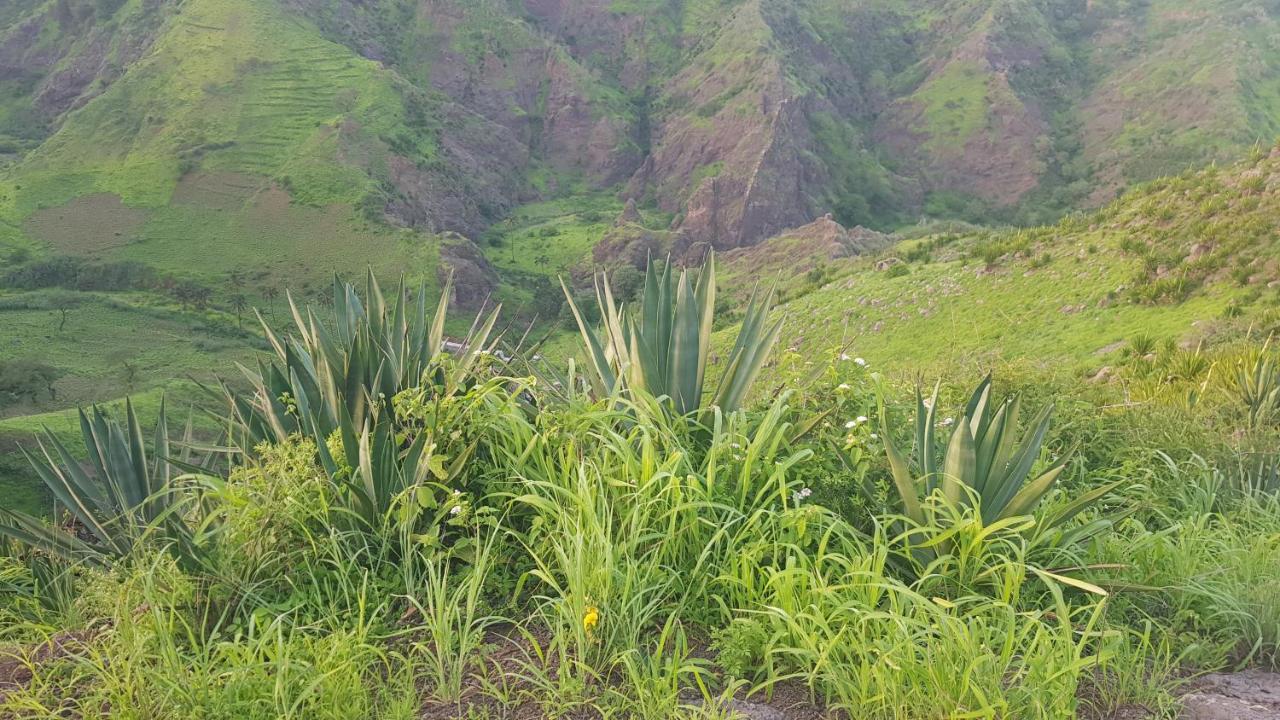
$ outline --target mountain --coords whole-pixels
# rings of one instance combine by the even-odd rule
[[[921,220],[1054,222],[1066,212],[1102,203],[1136,183],[1240,156],[1280,131],[1279,4],[1260,0],[997,0],[8,0],[0,11],[0,358],[26,363],[23,377],[40,386],[32,363],[49,365],[56,379],[0,408],[8,418],[157,390],[250,357],[259,343],[251,306],[276,322],[287,312],[284,289],[304,303],[328,294],[334,274],[401,276],[434,292],[452,272],[457,306],[504,302],[504,316],[555,333],[563,307],[558,275],[586,290],[592,266],[642,265],[647,258],[720,249],[729,303],[746,297],[756,282],[776,277],[803,318],[793,344],[804,349],[856,316],[864,336],[918,313],[910,325],[953,336],[946,348],[981,350],[928,307],[929,282],[896,301],[897,315],[849,302],[895,292],[940,272],[981,295],[988,286],[1060,299],[1051,316],[1072,327],[1094,327],[1060,308],[1096,305],[1122,285],[1172,297],[1193,286],[1159,274],[1187,257],[1220,193],[1143,201],[1131,224],[1081,243],[1099,254],[1025,270],[1065,281],[1050,294],[961,265],[908,263],[909,279],[862,266],[899,255],[942,258],[974,244],[994,253],[1007,239],[1065,230],[963,231],[949,247],[936,237],[895,247]],[[1190,223],[1176,246],[1142,258],[1115,249],[1143,217],[1158,225],[1169,213]],[[1198,291],[1156,313],[1188,322],[1222,313],[1223,295]],[[1112,341],[1093,333],[1068,343],[1076,361]],[[929,355],[890,332],[883,348]],[[1061,269],[1078,261],[1101,275],[1085,281]],[[1150,283],[1128,282],[1134,265],[1149,269]],[[1224,240],[1214,244],[1231,259],[1246,252]],[[843,295],[831,282],[864,273]],[[1137,321],[1148,311],[1140,304],[1119,314]],[[1231,215],[1272,222],[1264,210]]]
[[[147,257],[184,252],[195,240],[209,244],[354,242],[395,253],[385,225],[476,238],[521,205],[606,190],[668,216],[672,249],[744,247],[832,212],[843,225],[892,226],[921,217],[1042,222],[1072,208],[1099,204],[1134,182],[1240,155],[1250,145],[1280,133],[1280,4],[1268,0],[512,0],[13,0],[0,13],[0,143],[10,166],[0,184],[0,237],[9,246]],[[118,243],[96,238],[101,216]]]

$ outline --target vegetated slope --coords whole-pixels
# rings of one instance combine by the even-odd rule
[[[9,355],[25,358],[38,349],[63,369],[56,407],[111,398],[200,370],[202,352],[243,354],[254,340],[238,328],[249,304],[283,310],[281,287],[310,298],[327,291],[332,273],[374,272],[435,284],[447,269],[458,272],[458,302],[475,306],[493,294],[544,320],[560,311],[555,274],[592,262],[641,264],[649,255],[747,247],[779,233],[806,247],[806,224],[829,211],[845,226],[890,224],[919,214],[1031,217],[1104,196],[1119,184],[1234,151],[1273,129],[1271,5],[1213,0],[1125,3],[1010,0],[999,2],[704,0],[347,1],[343,0],[19,0],[0,9],[0,102],[7,167],[0,172],[0,255],[10,268],[71,254],[100,263],[136,263],[155,272],[145,287],[71,297],[23,288],[3,291]],[[78,348],[134,330],[149,338],[80,363]],[[766,249],[725,258],[744,279],[786,253]],[[844,259],[814,262],[792,293],[823,283]],[[812,257],[846,255],[847,237]],[[1210,57],[1202,48],[1229,35],[1229,48]],[[210,290],[192,302],[188,280]],[[109,332],[89,318],[112,317]]]
[[[278,185],[298,204],[362,209],[364,216],[429,231],[455,230],[473,239],[519,204],[610,188],[674,218],[673,249],[746,246],[832,212],[844,225],[884,226],[928,216],[1042,221],[1067,208],[1104,201],[1124,185],[1237,154],[1280,131],[1275,4],[1252,0],[1003,0],[999,2],[895,0],[573,0],[473,1],[229,0],[20,0],[0,14],[0,137],[12,163],[0,200],[7,244],[52,242],[62,237],[25,226],[32,212],[96,193],[118,194],[128,207],[169,207],[180,179],[191,177],[194,198]],[[255,232],[257,220],[220,230],[228,238]]]
[[[966,363],[1024,362],[1074,373],[1096,374],[1127,341],[1139,336],[1181,345],[1186,351],[1251,332],[1263,339],[1280,327],[1280,148],[1234,166],[1160,179],[1132,192],[1097,213],[1074,215],[1053,226],[1027,230],[935,235],[904,241],[875,258],[832,263],[826,272],[835,279],[783,306],[788,318],[785,342],[809,359],[836,353],[847,343],[850,352],[876,363],[915,368]]]

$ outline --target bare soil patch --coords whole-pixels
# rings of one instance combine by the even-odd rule
[[[80,197],[63,206],[38,210],[27,219],[25,227],[28,234],[48,244],[59,252],[76,255],[101,255],[128,244],[135,233],[139,231],[148,218],[147,210],[125,206],[119,196],[107,192]]]
[[[178,182],[170,202],[175,205],[185,205],[222,210],[238,210],[269,184],[266,179],[249,174],[233,172],[194,172],[185,176]]]

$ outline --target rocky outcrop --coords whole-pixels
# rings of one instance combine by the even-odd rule
[[[651,258],[664,257],[672,253],[674,236],[671,231],[657,230],[645,226],[643,217],[634,199],[629,199],[618,218],[593,249],[592,260],[595,266],[611,268],[626,265],[643,270]]]
[[[741,271],[768,274],[798,275],[808,271],[820,264],[836,259],[877,252],[894,242],[891,236],[861,227],[847,229],[827,215],[811,223],[782,233],[751,247],[736,249],[720,255],[722,262]]]
[[[877,119],[874,131],[876,142],[889,148],[919,176],[928,190],[941,190],[974,196],[997,206],[1010,206],[1037,187],[1046,168],[1046,154],[1051,151],[1050,127],[1039,106],[1040,99],[1016,91],[1013,83],[1020,74],[1046,73],[1045,51],[1057,42],[1047,31],[1032,42],[1025,36],[1007,37],[1004,25],[990,14],[973,17],[955,17],[934,32],[959,38],[952,47],[945,44],[929,66],[929,73],[914,91],[893,101]]]
[[[1194,682],[1192,690],[1182,697],[1182,717],[1186,720],[1261,720],[1280,717],[1280,674],[1253,669],[1235,673],[1213,673]]]
[[[453,279],[453,294],[451,305],[460,309],[477,310],[485,305],[498,285],[498,276],[475,244],[458,234],[449,234],[442,238],[440,249],[440,262],[437,272],[442,285],[451,275]]]
[[[416,6],[417,25],[431,30],[425,35],[411,23],[392,24],[369,3],[345,0],[332,12],[328,0],[287,0],[287,6],[302,16],[322,19],[322,27],[336,40],[395,69],[406,78],[424,78],[430,107],[438,117],[443,156],[428,167],[418,167],[410,157],[392,159],[389,178],[397,196],[387,205],[388,214],[399,223],[434,230],[449,229],[475,236],[517,203],[538,199],[538,192],[556,193],[559,178],[581,176],[598,188],[610,187],[630,177],[643,160],[632,107],[614,90],[607,88],[564,47],[543,36],[518,17],[470,0],[433,0]],[[531,187],[527,175],[535,162],[557,171],[539,191]]]
[[[177,0],[147,0],[138,7],[118,10],[109,22],[98,16],[95,3],[64,0],[44,5],[20,22],[7,29],[0,28],[0,78],[19,78],[30,88],[31,105],[52,125],[56,125],[63,115],[104,92],[129,66],[147,53],[162,27],[178,4]]]
[[[519,204],[572,191],[616,189],[645,208],[655,204],[676,219],[670,235],[632,229],[601,244],[607,256],[631,257],[631,249],[661,245],[691,259],[708,250],[748,247],[831,212],[845,224],[888,225],[915,219],[925,210],[946,217],[999,208],[1002,219],[1029,201],[1048,214],[1081,199],[1091,186],[1099,200],[1127,180],[1241,150],[1271,128],[1240,96],[1263,96],[1280,63],[1260,42],[1278,23],[1274,15],[1222,2],[1163,19],[1169,26],[1139,48],[1130,40],[1151,35],[1152,14],[1140,7],[1080,1],[984,3],[837,3],[808,0],[624,3],[613,0],[239,0],[126,2],[109,16],[95,0],[21,1],[22,10],[0,10],[0,75],[22,94],[0,112],[0,139],[26,153],[72,109],[85,105],[131,68],[153,73],[144,61],[161,29],[174,32],[172,48],[203,32],[215,47],[237,33],[199,20],[209,8],[245,7],[219,18],[288,23],[316,36],[297,49],[325,54],[336,42],[375,66],[394,90],[349,106],[352,94],[315,77],[297,88],[286,74],[272,81],[283,95],[262,102],[259,113],[301,97],[316,114],[367,128],[360,147],[340,146],[341,162],[359,165],[381,188],[370,196],[398,224],[476,235]],[[238,142],[234,112],[177,130],[173,109],[197,92],[241,93],[258,58],[246,57],[233,71],[154,100],[142,96],[158,87],[144,79],[125,107],[103,113],[123,120],[118,134],[168,141],[182,154],[209,141]],[[270,175],[282,165],[255,166],[255,149],[243,149],[226,169]],[[311,120],[276,119],[282,132],[257,139],[265,146],[310,127]],[[15,135],[9,125],[29,111],[38,119],[34,137]],[[1225,46],[1220,39],[1247,22],[1262,28]],[[403,117],[393,105],[396,91],[405,97]],[[1204,131],[1223,141],[1205,144]]]
[[[597,65],[629,91],[642,92],[654,69],[650,55],[656,41],[661,42],[654,34],[666,31],[661,14],[616,12],[614,0],[522,0],[523,7],[540,28],[554,35],[579,62]]]
[[[387,172],[395,193],[386,206],[387,217],[400,224],[434,232],[453,231],[475,238],[517,203],[531,198],[523,194],[522,173],[529,161],[528,149],[508,127],[495,123],[455,105],[449,105],[442,110],[449,129],[441,133],[440,142],[441,158],[437,162],[421,164],[410,158],[394,155],[387,159]]]

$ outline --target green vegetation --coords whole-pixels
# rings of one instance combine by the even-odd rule
[[[81,412],[80,419],[88,468],[84,467],[53,432],[46,432],[41,448],[42,460],[28,454],[28,458],[60,505],[75,517],[76,531],[47,526],[39,519],[20,512],[0,509],[0,533],[42,552],[73,562],[103,564],[129,556],[143,540],[151,540],[183,557],[191,552],[192,534],[180,519],[179,491],[170,470],[180,464],[171,450],[163,405],[157,419],[151,457],[147,454],[139,422],[131,404],[126,403],[126,425],[121,425],[95,409],[91,416]],[[89,536],[88,541],[80,538],[81,531]]]
[[[596,288],[598,313],[604,324],[603,334],[596,332],[565,287],[565,295],[581,333],[591,370],[590,382],[595,398],[613,397],[627,390],[642,391],[656,398],[668,398],[671,410],[680,417],[697,413],[699,421],[706,421],[705,412],[714,407],[730,413],[740,408],[778,339],[782,322],[769,319],[774,293],[754,294],[748,303],[731,351],[726,355],[725,367],[710,398],[704,396],[711,348],[717,287],[713,256],[695,281],[685,269],[677,276],[671,264],[664,264],[660,271],[652,262],[647,268],[638,312],[633,319],[615,302],[608,276],[599,277]]]
[[[1280,211],[1275,194],[1267,191],[1280,173],[1280,159],[1258,151],[1252,158],[1229,168],[1212,168],[1151,182],[1095,213],[1073,215],[1050,227],[999,231],[970,229],[906,240],[874,257],[830,262],[824,283],[791,299],[787,307],[793,318],[781,342],[814,358],[838,354],[849,337],[857,337],[857,352],[879,366],[909,357],[913,366],[931,368],[972,360],[985,364],[1026,361],[1084,376],[1113,363],[1114,349],[1140,334],[1191,346],[1274,332],[1280,305],[1280,280],[1269,260],[1278,249],[1272,229]],[[876,264],[889,258],[907,261],[876,270]]]
[[[924,2],[610,0],[565,10],[555,3],[292,0],[14,0],[0,13],[0,536],[0,715],[20,717],[399,718],[734,718],[733,701],[800,705],[802,714],[881,719],[1175,716],[1189,677],[1215,670],[1280,667],[1280,267],[1280,154],[1259,147],[1238,166],[1187,171],[1280,132],[1274,11],[1224,0]],[[845,226],[903,227],[891,238],[819,224],[683,269],[691,246],[752,244],[782,216],[801,222],[829,212]],[[1100,211],[1062,215],[1154,178]]]
[[[937,419],[938,397],[937,388],[927,402],[917,389],[916,433],[915,446],[918,456],[913,464],[897,448],[890,434],[885,435],[886,452],[903,512],[917,524],[928,525],[923,503],[937,491],[951,504],[958,507],[976,506],[984,523],[993,524],[1029,515],[1052,490],[1069,462],[1069,456],[1060,457],[1033,477],[1028,474],[1040,462],[1041,450],[1051,422],[1052,406],[1044,408],[1030,423],[1025,435],[1018,437],[1021,400],[1015,395],[997,406],[993,398],[989,376],[975,390],[959,418]],[[1046,532],[1056,530],[1094,502],[1117,488],[1118,482],[1092,490],[1042,520],[1039,527]],[[935,437],[939,426],[954,426],[943,451]]]
[[[371,279],[362,297],[348,284],[336,283],[331,314],[298,309],[292,334],[269,333],[275,352],[255,386],[225,389],[231,437],[230,467],[173,452],[162,417],[149,447],[130,406],[121,425],[101,413],[80,417],[91,463],[79,465],[55,435],[45,441],[59,456],[35,462],[43,478],[80,520],[80,535],[8,512],[8,532],[22,541],[0,556],[4,652],[31,672],[8,685],[0,706],[16,715],[114,716],[120,707],[164,717],[197,710],[214,717],[658,717],[731,718],[730,700],[800,702],[807,710],[867,717],[1103,717],[1136,705],[1173,713],[1185,672],[1277,662],[1280,624],[1274,601],[1280,557],[1280,496],[1236,477],[1228,460],[1280,439],[1280,425],[1253,420],[1231,373],[1217,376],[1142,336],[1118,369],[1149,401],[1095,408],[1116,389],[1001,368],[1029,400],[1057,396],[1060,431],[1050,427],[1047,411],[1023,427],[1017,397],[998,398],[988,377],[952,412],[959,388],[946,381],[928,402],[854,357],[790,368],[809,379],[737,409],[719,406],[714,424],[692,425],[639,385],[593,400],[585,378],[567,375],[571,388],[517,375],[485,349],[494,315],[480,322],[473,341],[450,353],[443,340],[444,309],[428,314],[421,293],[385,296]],[[704,268],[698,282],[650,271],[641,309],[680,327],[681,306],[708,295],[715,275]],[[1239,344],[1218,347],[1207,366],[1260,358],[1256,350]],[[900,439],[913,436],[920,472],[907,469]],[[848,416],[881,405],[880,421]],[[945,453],[934,437],[954,424]]]

